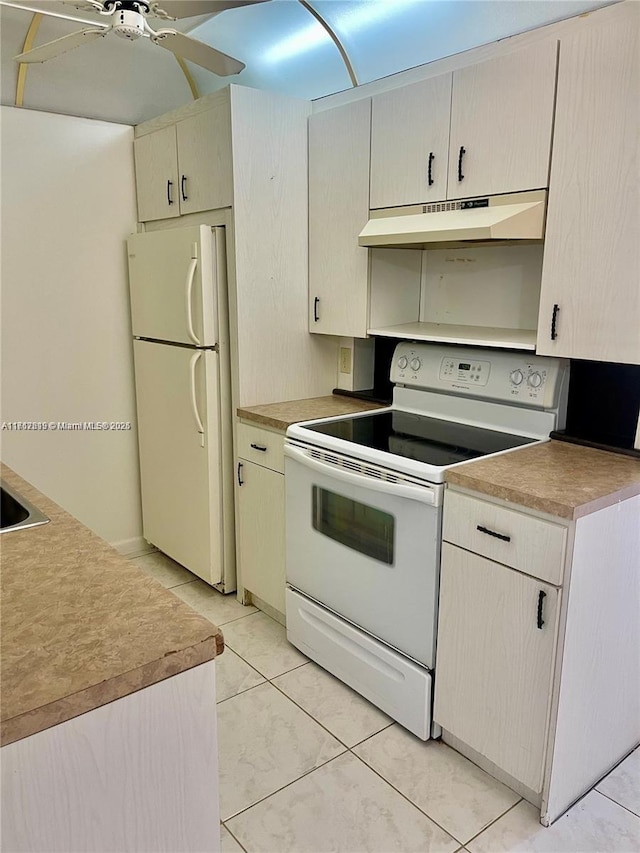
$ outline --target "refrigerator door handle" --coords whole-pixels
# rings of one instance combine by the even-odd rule
[[[193,324],[192,305],[192,295],[194,280],[198,262],[197,258],[192,258],[187,273],[185,291],[187,326],[188,334],[195,345],[200,346],[201,342],[195,332]]]
[[[203,353],[201,352],[196,352],[192,357],[190,361],[190,373],[191,395],[191,400],[192,410],[196,424],[197,430],[201,437],[201,446],[204,447],[204,427],[198,409],[196,395],[196,378],[195,374],[197,364]]]

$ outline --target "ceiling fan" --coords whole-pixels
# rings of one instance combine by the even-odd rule
[[[73,6],[77,9],[97,13],[108,20],[104,22],[97,18],[94,23],[47,10],[47,4],[40,4],[36,7],[7,2],[1,4],[37,13],[92,24],[71,34],[46,43],[16,56],[16,60],[21,63],[41,63],[82,45],[113,33],[132,42],[142,37],[149,38],[151,42],[174,53],[178,57],[189,61],[221,76],[237,74],[244,68],[245,64],[217,50],[174,29],[164,28],[153,30],[148,21],[149,16],[165,20],[173,20],[201,15],[214,15],[231,8],[258,3],[266,0],[84,0],[63,0],[64,5]]]

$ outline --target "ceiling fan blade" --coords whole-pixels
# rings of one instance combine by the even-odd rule
[[[84,18],[66,14],[60,11],[56,11],[56,7],[51,8],[51,4],[50,0],[31,0],[27,3],[11,2],[11,0],[0,0],[0,7],[5,6],[9,8],[13,8],[34,14],[41,14],[46,16],[70,21],[88,26],[103,26],[103,23],[97,18]],[[63,5],[72,5],[78,8],[76,3],[63,3]]]
[[[44,44],[16,56],[14,59],[21,63],[38,63],[46,61],[98,38],[103,37],[106,33],[108,29],[85,29],[60,38]]]
[[[62,0],[62,4],[68,6],[72,6],[81,11],[86,12],[97,12],[99,13],[103,11],[103,3],[98,0]]]
[[[245,68],[245,64],[201,42],[187,36],[182,33],[169,30],[160,30],[155,36],[151,36],[151,41],[175,54],[179,57],[189,61],[221,76],[235,75]]]
[[[168,17],[172,19],[177,19],[201,15],[211,15],[219,13],[228,9],[268,1],[266,0],[159,0],[150,4],[150,13],[160,17]]]

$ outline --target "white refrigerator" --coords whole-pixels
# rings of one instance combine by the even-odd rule
[[[232,433],[228,321],[224,227],[194,226],[132,235],[128,240],[128,250],[144,539],[207,582],[225,592],[236,589],[233,514]]]

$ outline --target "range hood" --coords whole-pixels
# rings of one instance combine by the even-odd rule
[[[517,242],[542,241],[544,234],[547,190],[538,190],[529,192],[395,208],[370,211],[370,219],[359,236],[359,245],[366,247],[416,247],[431,248],[464,246],[470,243]]]

